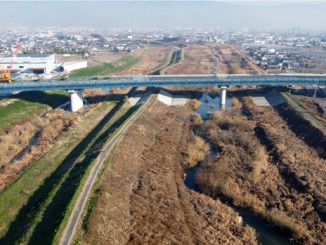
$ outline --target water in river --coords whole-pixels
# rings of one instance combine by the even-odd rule
[[[250,210],[238,208],[233,206],[231,207],[242,217],[244,225],[248,225],[247,224],[255,229],[258,235],[257,240],[259,244],[266,245],[286,245],[290,244],[289,237],[283,235],[277,230],[271,226],[267,224],[265,220],[251,212]],[[213,98],[208,95],[208,93],[204,93],[200,100],[201,106],[197,109],[197,113],[201,115],[203,120],[208,119],[208,114],[217,110],[220,110],[220,101],[219,97]],[[200,165],[198,165],[186,171],[186,175],[185,184],[188,188],[200,192],[196,184],[196,173],[200,170]],[[231,103],[229,98],[227,97],[226,108],[231,108]],[[215,156],[216,152],[212,151],[210,155]]]
[[[207,93],[203,93],[202,97],[199,100],[201,103],[200,107],[198,108],[196,112],[201,115],[202,119],[204,120],[208,119],[208,115],[213,112],[221,109],[220,101],[220,97],[218,96],[217,96],[214,98],[213,98]],[[232,104],[229,98],[227,98],[225,108],[230,108]]]
[[[267,224],[265,220],[258,216],[254,214],[249,210],[239,208],[232,206],[233,209],[242,217],[244,225],[248,225],[247,224],[255,229],[258,235],[257,240],[259,244],[266,245],[289,245],[290,243],[287,236],[280,234],[280,232]],[[196,179],[196,173],[200,170],[200,165],[198,165],[186,171],[186,175],[185,184],[188,188],[200,192],[196,184],[195,177]]]

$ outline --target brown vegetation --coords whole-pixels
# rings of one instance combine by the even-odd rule
[[[50,149],[54,142],[60,135],[78,122],[78,118],[75,114],[69,113],[64,113],[64,109],[59,109],[55,110],[51,110],[41,115],[27,118],[13,125],[8,126],[0,135],[0,146],[1,148],[0,163],[1,170],[0,175],[0,191],[7,185],[16,179],[24,169],[30,165],[33,161]]]
[[[222,196],[232,201],[234,205],[250,209],[283,230],[291,233],[296,240],[306,244],[322,244],[326,242],[325,237],[326,226],[314,209],[312,202],[312,196],[308,194],[298,192],[293,186],[289,185],[280,173],[276,165],[269,161],[267,153],[255,135],[255,123],[250,121],[240,114],[239,109],[233,110],[216,112],[211,120],[205,122],[199,128],[200,135],[209,141],[213,147],[219,148],[219,154],[213,159],[207,160],[203,165],[197,176],[197,182],[203,192],[213,196]],[[292,153],[298,151],[293,148]]]
[[[201,115],[200,115],[197,113],[193,113],[190,117],[191,125],[196,126],[198,126],[202,124],[203,122]]]
[[[190,110],[184,107],[168,107],[156,102],[145,114],[134,123],[133,130],[129,131],[113,156],[108,171],[105,175],[94,198],[93,208],[86,221],[84,233],[79,244],[231,244],[256,244],[256,235],[253,229],[248,227],[243,227],[239,216],[227,206],[206,196],[191,191],[186,188],[183,181],[184,168],[188,154],[188,143],[193,138],[189,123]]]
[[[189,105],[191,109],[195,111],[196,110],[200,107],[201,103],[199,100],[195,99],[189,99],[188,101],[188,105]]]
[[[319,123],[318,124],[318,120],[314,121],[312,115],[310,119],[308,114],[298,110],[293,107],[285,103],[284,104],[278,105],[276,109],[278,113],[287,124],[291,131],[296,134],[297,137],[302,138],[305,143],[309,146],[315,149],[319,154],[321,158],[326,159],[326,135],[325,124]]]
[[[214,66],[215,62],[215,59],[212,59],[211,48],[206,45],[192,44],[189,45],[183,49],[184,51],[184,59],[180,62],[172,67],[166,69],[166,74],[208,74],[210,73],[210,69]]]
[[[219,57],[220,63],[217,67],[216,72],[218,74],[234,74],[238,73],[243,74],[262,74],[265,72],[258,67],[250,57],[240,48],[234,45],[228,44],[218,44],[214,48],[214,52]]]
[[[322,103],[322,99],[319,98],[315,99],[312,97],[308,96],[292,95],[293,96],[300,102],[300,104],[304,106],[304,108],[305,108],[313,114],[316,115],[319,120],[325,123],[326,123],[326,112],[325,108],[321,105]]]
[[[208,155],[210,150],[209,146],[201,137],[197,136],[195,136],[193,140],[189,143],[188,148],[188,152],[187,150],[188,156],[187,160],[188,164],[188,167],[192,167],[196,165],[200,162],[204,160],[207,155]]]
[[[292,179],[293,185],[295,187],[300,191],[309,193],[311,198],[313,199],[313,203],[323,220],[325,220],[326,208],[326,189],[324,184],[326,181],[326,161],[319,156],[320,154],[313,148],[309,147],[305,144],[304,140],[299,138],[291,131],[286,122],[284,122],[277,112],[272,108],[262,108],[254,106],[250,98],[245,98],[244,101],[246,108],[251,114],[255,121],[257,121],[257,129],[263,141],[272,153],[279,169],[286,178]],[[316,143],[321,143],[323,142],[317,141]],[[307,131],[307,128],[303,129]]]
[[[168,53],[175,49],[173,46],[147,46],[143,48],[138,50],[137,49],[135,53],[134,54],[141,57],[141,60],[134,65],[132,67],[116,73],[116,75],[141,75],[148,74],[155,71],[161,65]]]

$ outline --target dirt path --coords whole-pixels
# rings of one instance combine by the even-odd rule
[[[285,97],[288,103],[305,118],[309,121],[315,126],[321,130],[325,135],[326,133],[326,129],[325,125],[321,122],[314,116],[302,106],[290,96],[286,93],[282,93],[283,97]]]
[[[189,190],[185,187],[183,178],[185,157],[187,153],[187,145],[193,136],[189,127],[189,121],[190,109],[186,107],[168,107],[156,101],[134,124],[133,129],[128,132],[111,161],[109,169],[103,179],[95,196],[92,210],[84,224],[85,229],[80,240],[80,244],[256,244],[253,230],[242,226],[239,216],[228,207],[208,197]]]

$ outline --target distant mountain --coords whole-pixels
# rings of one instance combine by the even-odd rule
[[[105,2],[101,1],[97,2],[80,2],[75,1],[71,2],[60,1],[54,2],[29,2],[21,1],[19,2],[1,2],[1,18],[0,27],[31,26],[31,27],[54,26],[68,27],[72,26],[85,27],[93,27],[101,29],[108,29],[114,27],[177,27],[184,28],[188,27],[227,28],[238,28],[242,27],[255,28],[286,28],[290,27],[325,28],[326,18],[326,2],[317,3],[299,2],[271,6],[265,6],[252,4],[215,2],[211,1],[204,2],[202,1],[194,2],[154,1],[138,2],[134,1],[126,2]]]

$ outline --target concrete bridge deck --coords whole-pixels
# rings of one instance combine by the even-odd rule
[[[95,88],[133,87],[151,87],[174,86],[207,86],[258,85],[288,85],[292,84],[301,85],[326,85],[326,75],[318,74],[300,74],[290,75],[284,74],[286,75],[164,75],[158,76],[154,75],[138,76],[118,76],[96,77],[79,78],[57,79],[27,82],[25,81],[16,81],[10,84],[4,83],[0,84],[0,93],[5,93],[17,91],[53,90],[79,90]]]
[[[54,79],[43,81],[37,81],[29,82],[17,80],[11,84],[5,83],[0,83],[0,93],[8,93],[18,91],[52,90],[67,90],[71,95],[71,111],[78,111],[83,105],[83,97],[82,90],[86,89],[99,88],[133,87],[154,87],[177,86],[217,86],[222,87],[221,92],[221,104],[224,105],[226,96],[226,86],[260,85],[317,85],[322,86],[326,85],[326,75],[317,74],[283,75],[214,75],[211,74],[207,75],[156,75],[134,76],[116,76],[98,77],[76,78],[68,78]]]

